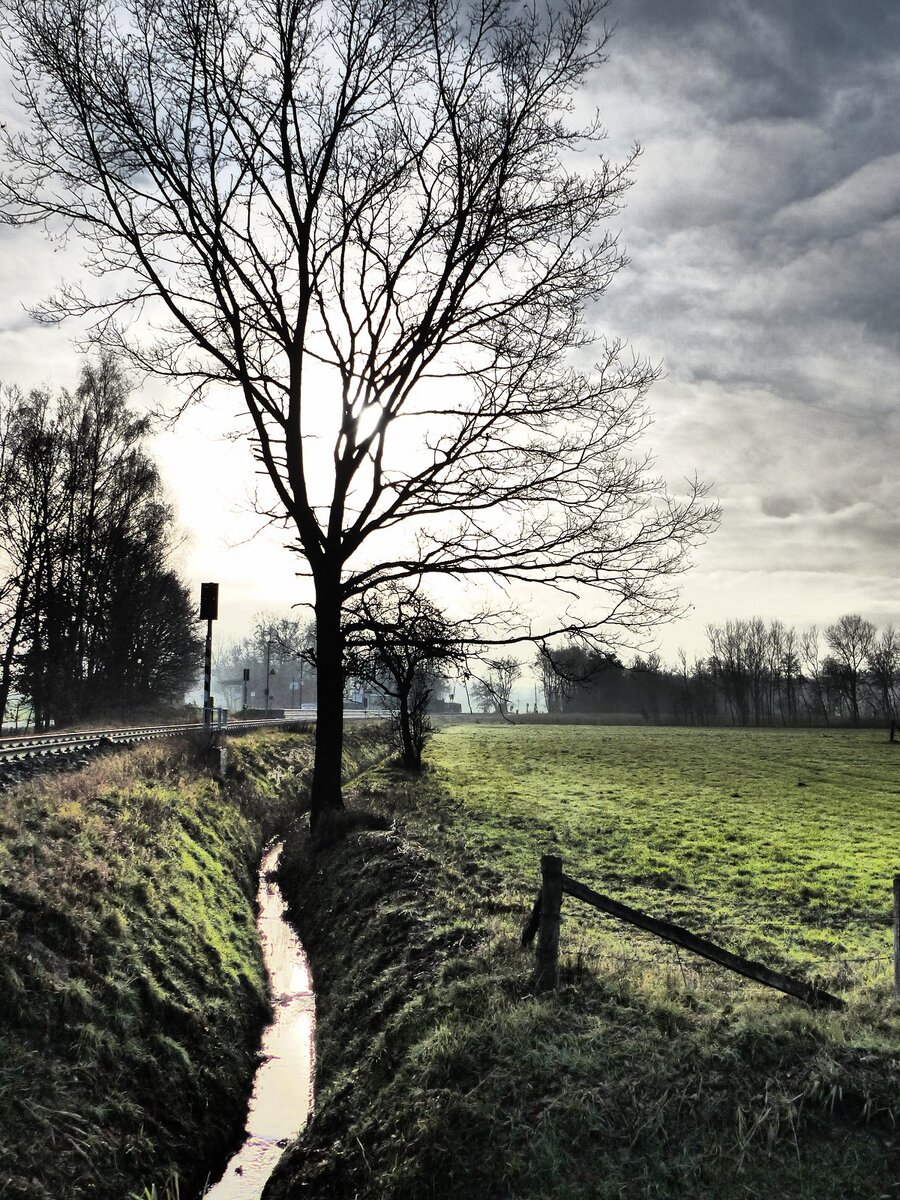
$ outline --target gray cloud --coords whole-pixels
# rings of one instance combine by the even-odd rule
[[[882,99],[869,86],[852,95],[877,72],[896,70],[896,49],[900,41],[900,8],[883,0],[859,0],[852,7],[842,0],[690,0],[672,4],[670,0],[622,0],[615,10],[620,35],[631,55],[639,55],[641,47],[664,47],[674,63],[693,64],[696,69],[683,71],[684,94],[725,120],[733,120],[748,110],[767,120],[819,117],[833,108],[835,97],[851,93],[853,101],[841,103],[858,120],[877,123],[885,116]]]
[[[808,506],[808,501],[805,497],[783,494],[772,494],[763,496],[760,502],[760,508],[764,515],[782,520],[790,518],[803,512]]]
[[[614,155],[633,137],[645,146],[621,229],[632,260],[596,314],[605,329],[626,334],[635,347],[664,360],[666,375],[650,396],[656,419],[652,440],[661,468],[673,480],[692,467],[713,481],[725,511],[722,528],[700,555],[684,592],[698,609],[693,623],[673,635],[695,643],[702,618],[757,613],[805,623],[829,621],[849,606],[884,620],[900,620],[895,499],[900,451],[900,144],[900,6],[779,3],[773,0],[721,4],[623,0],[615,7],[619,24],[597,101],[610,127]]]

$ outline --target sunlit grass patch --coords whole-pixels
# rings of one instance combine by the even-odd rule
[[[566,872],[633,905],[705,933],[715,931],[739,950],[763,946],[782,964],[846,975],[850,959],[861,967],[878,960],[886,976],[889,969],[891,882],[900,864],[900,757],[879,731],[808,731],[651,729],[592,726],[458,726],[443,731],[430,750],[437,777],[462,806],[473,850],[483,848],[511,890],[534,887],[541,852],[560,853]],[[581,930],[586,920],[597,928],[597,919],[567,903],[566,920]]]

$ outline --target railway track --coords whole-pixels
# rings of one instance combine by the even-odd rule
[[[58,732],[43,734],[8,735],[0,737],[0,789],[44,771],[64,770],[83,765],[92,755],[117,745],[129,746],[148,741],[194,734],[204,731],[203,723],[197,722]],[[289,710],[284,717],[247,720],[231,720],[215,727],[218,734],[237,733],[263,727],[291,725],[301,721],[316,721],[315,710]],[[367,715],[359,710],[347,710],[344,718],[358,718]],[[371,717],[385,714],[372,712]]]
[[[0,737],[0,788],[44,770],[58,770],[83,765],[91,755],[116,745],[129,746],[148,741],[194,734],[203,731],[203,724],[198,722],[56,732],[45,734],[25,734]],[[287,717],[247,721],[232,721],[217,728],[220,733],[239,732],[258,727],[289,724],[302,719],[315,719],[315,713]]]

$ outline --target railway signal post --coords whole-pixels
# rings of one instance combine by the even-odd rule
[[[211,663],[212,639],[212,623],[218,616],[218,590],[219,586],[217,582],[201,583],[200,619],[208,621],[205,646],[204,669],[203,723],[205,736],[210,739],[212,731]]]

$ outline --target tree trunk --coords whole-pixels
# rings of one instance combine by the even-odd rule
[[[30,554],[26,557],[26,564],[21,574],[15,604],[8,631],[8,636],[0,667],[0,729],[2,727],[12,687],[12,673],[26,612],[32,562]]]
[[[317,713],[316,740],[311,801],[311,826],[315,828],[324,813],[343,809],[341,784],[343,732],[343,652],[339,588],[318,585],[315,609],[317,642]]]
[[[409,690],[400,693],[399,700],[399,720],[404,766],[412,770],[418,769],[421,763],[417,756],[411,729],[411,718],[409,702]]]
[[[0,730],[5,719],[12,683],[12,667],[18,640],[18,632],[17,623],[14,621],[4,650],[0,667]]]

